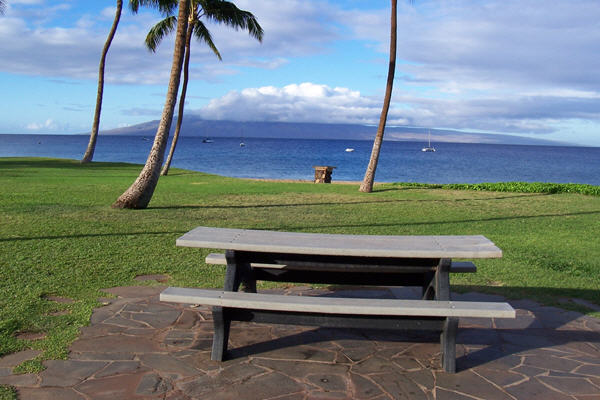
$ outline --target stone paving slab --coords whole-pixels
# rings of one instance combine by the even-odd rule
[[[14,386],[22,400],[54,399],[109,400],[271,399],[275,400],[332,399],[382,400],[393,399],[457,400],[462,399],[545,399],[600,399],[600,321],[574,312],[541,305],[528,299],[511,302],[518,313],[514,321],[475,318],[461,319],[457,343],[457,374],[448,374],[441,370],[439,336],[429,333],[339,329],[234,322],[231,329],[230,348],[232,358],[222,363],[210,360],[213,327],[209,307],[159,303],[158,295],[164,287],[115,287],[107,291],[118,297],[102,299],[104,306],[95,310],[89,326],[82,329],[80,337],[72,344],[68,360],[46,361],[44,371],[39,374],[13,375],[11,370],[21,362],[39,355],[31,350],[0,358],[0,383]],[[327,295],[366,296],[374,298],[408,298],[418,295],[418,290],[407,288],[376,289],[370,288],[318,289],[302,286],[272,292],[299,295]],[[454,295],[454,300],[505,301],[498,296],[468,293]]]

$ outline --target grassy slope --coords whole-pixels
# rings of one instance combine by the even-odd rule
[[[437,234],[484,234],[505,251],[502,259],[476,261],[479,269],[476,274],[453,277],[454,288],[492,291],[513,297],[528,297],[548,302],[564,297],[577,297],[600,305],[600,245],[596,236],[600,230],[600,197],[569,194],[506,193],[409,188],[391,184],[378,186],[373,194],[358,193],[356,185],[324,185],[247,181],[178,170],[161,179],[149,209],[143,210],[113,210],[109,206],[139,174],[139,165],[96,163],[84,166],[69,160],[0,158],[0,355],[28,347],[45,349],[44,358],[65,358],[68,344],[75,338],[80,327],[87,324],[103,288],[140,283],[132,280],[137,274],[168,273],[172,285],[220,287],[223,280],[223,267],[206,267],[202,261],[209,250],[177,248],[173,244],[178,236],[199,225],[328,233],[424,235]],[[39,341],[17,340],[14,334],[25,331],[47,332],[47,338]],[[71,304],[61,304],[44,300],[47,295],[65,296],[76,300]],[[22,365],[22,370],[34,370],[40,367],[39,360]],[[68,309],[70,314],[53,316],[49,313]]]

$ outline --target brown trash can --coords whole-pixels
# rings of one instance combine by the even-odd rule
[[[313,166],[315,173],[314,183],[331,183],[331,177],[332,171],[337,167],[331,166]]]

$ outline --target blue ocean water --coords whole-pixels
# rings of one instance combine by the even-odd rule
[[[540,146],[448,143],[435,143],[436,153],[427,153],[420,151],[425,143],[384,141],[375,180],[379,182],[466,183],[513,181],[600,184],[600,148],[586,147]],[[203,143],[201,137],[181,137],[174,157],[173,166],[181,168],[234,177],[274,179],[296,179],[311,180],[314,174],[312,167],[318,165],[334,165],[333,180],[362,180],[371,153],[372,141],[273,139],[245,138],[243,148],[238,138],[213,138],[213,143]],[[85,135],[0,135],[0,157],[25,156],[35,156],[80,159],[84,152],[89,138]],[[93,160],[144,163],[151,147],[153,138],[146,138],[139,136],[105,136],[100,135]],[[353,148],[354,152],[346,152],[345,148]]]

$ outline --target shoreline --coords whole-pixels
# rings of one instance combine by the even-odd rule
[[[281,179],[259,178],[235,178],[238,179],[243,179],[251,181],[267,182],[286,183],[316,183],[312,180],[296,179]],[[355,185],[360,185],[362,181],[333,180],[329,184],[334,184]],[[376,185],[381,183],[375,183]]]

